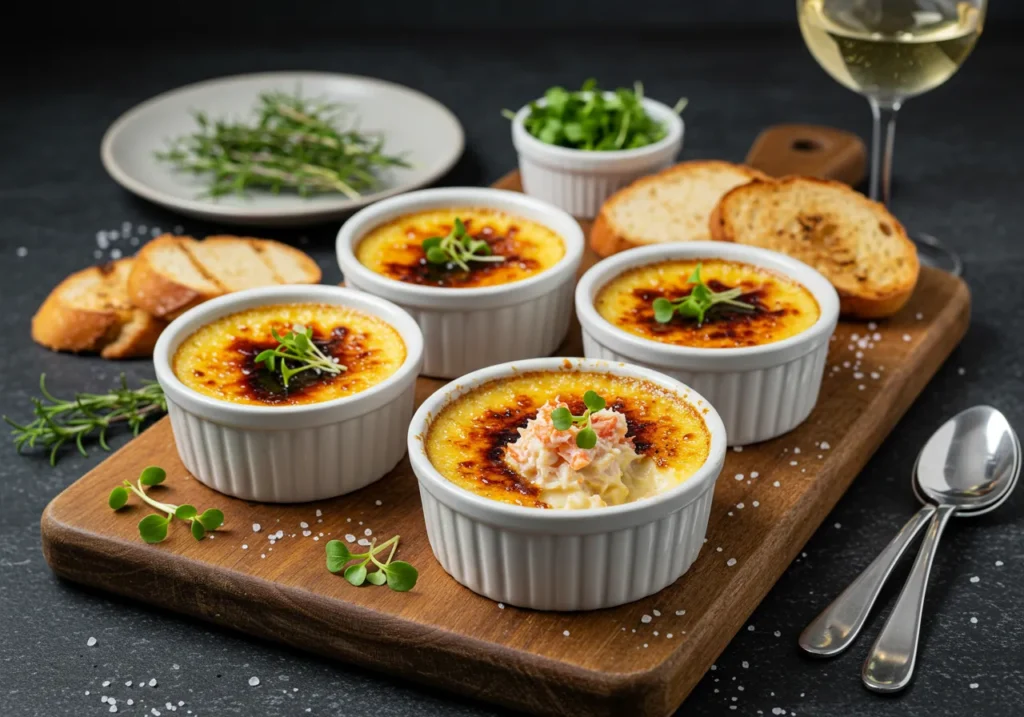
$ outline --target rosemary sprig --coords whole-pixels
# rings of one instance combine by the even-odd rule
[[[262,363],[272,372],[280,370],[284,387],[287,388],[291,377],[303,371],[312,369],[319,373],[337,374],[348,369],[345,365],[340,364],[336,358],[325,355],[312,341],[312,329],[296,323],[289,332],[282,337],[277,333],[276,329],[272,329],[272,336],[280,343],[277,347],[265,350],[256,356],[255,363]]]
[[[192,536],[197,540],[202,540],[207,532],[217,530],[224,522],[224,513],[217,509],[207,509],[201,513],[191,504],[176,505],[155,500],[146,493],[144,486],[153,486],[161,484],[166,479],[166,470],[156,466],[149,466],[142,471],[136,484],[125,480],[111,491],[108,498],[108,506],[116,512],[126,505],[132,492],[139,497],[143,502],[167,515],[151,514],[142,519],[138,525],[140,536],[146,543],[157,543],[165,539],[171,522],[175,517],[189,523]]]
[[[721,292],[713,292],[702,280],[700,274],[702,266],[699,262],[688,280],[693,286],[690,294],[682,299],[674,302],[663,297],[655,299],[652,304],[655,320],[660,323],[668,323],[676,313],[683,317],[696,319],[698,327],[702,325],[709,310],[718,306],[726,307],[735,311],[753,311],[755,306],[735,300],[744,292],[740,286]]]
[[[301,196],[338,192],[353,199],[380,186],[379,170],[393,166],[408,167],[408,163],[399,156],[384,154],[382,137],[356,131],[354,127],[344,128],[345,112],[341,106],[321,100],[310,100],[282,92],[267,92],[260,95],[254,123],[213,120],[204,112],[195,112],[197,132],[171,140],[168,150],[156,153],[157,157],[174,165],[178,170],[206,176],[211,181],[207,195],[215,197],[232,193],[243,194],[249,189],[258,188],[278,193],[283,189],[294,190]]]
[[[456,266],[465,271],[470,271],[468,261],[489,262],[504,262],[504,256],[494,255],[491,247],[486,241],[474,238],[468,232],[464,222],[456,216],[451,231],[444,237],[435,236],[426,239],[421,243],[427,260],[430,264],[445,266]]]
[[[583,398],[586,409],[582,415],[578,416],[573,415],[567,407],[563,406],[554,409],[551,413],[552,422],[556,430],[568,430],[574,424],[584,426],[576,435],[576,446],[585,449],[593,448],[597,442],[597,435],[591,425],[591,418],[592,414],[606,407],[605,399],[592,390],[587,390]]]
[[[87,455],[85,440],[94,436],[103,450],[110,450],[106,440],[108,428],[120,423],[127,424],[134,436],[138,434],[146,420],[151,416],[166,412],[166,400],[159,384],[145,380],[140,388],[129,389],[124,373],[120,378],[120,387],[103,394],[77,393],[73,400],[61,399],[50,394],[45,385],[45,374],[41,374],[39,384],[43,399],[33,398],[35,420],[25,424],[18,423],[4,415],[4,419],[12,428],[11,434],[18,452],[38,446],[50,450],[50,465],[55,465],[60,447],[72,441],[83,456]]]

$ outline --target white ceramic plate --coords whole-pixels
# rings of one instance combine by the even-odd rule
[[[298,225],[334,220],[353,209],[396,194],[426,185],[442,176],[459,159],[464,147],[464,132],[456,117],[436,100],[404,86],[361,76],[308,72],[277,72],[234,76],[200,82],[159,95],[127,111],[107,131],[100,146],[103,164],[115,181],[137,195],[188,216],[233,224]],[[202,177],[176,171],[170,164],[157,160],[154,153],[166,149],[168,140],[195,131],[194,111],[201,110],[212,118],[248,118],[262,91],[300,92],[308,98],[324,98],[348,106],[358,118],[361,130],[383,133],[387,153],[404,155],[411,168],[390,168],[382,174],[382,189],[354,200],[341,195],[324,195],[308,198],[284,192],[278,195],[260,191],[216,198],[202,197],[206,185]]]

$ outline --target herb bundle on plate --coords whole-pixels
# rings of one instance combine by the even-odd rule
[[[531,135],[548,144],[588,151],[605,151],[635,149],[656,143],[667,135],[666,127],[649,116],[643,106],[643,85],[636,81],[633,89],[619,88],[612,92],[600,90],[595,79],[588,79],[578,91],[569,91],[559,86],[550,87],[545,93],[543,102],[532,102],[522,124]],[[688,103],[685,98],[679,100],[673,108],[679,114]],[[516,114],[506,109],[504,115],[511,119]]]
[[[210,119],[205,112],[195,112],[197,128],[192,134],[174,139],[166,152],[157,152],[157,157],[172,164],[179,170],[201,175],[209,180],[208,195],[215,197],[256,188],[278,193],[285,189],[295,191],[301,196],[329,193],[341,193],[353,199],[380,187],[379,170],[394,166],[409,166],[401,157],[383,153],[384,138],[342,126],[347,118],[342,106],[319,100],[311,100],[281,92],[267,92],[259,95],[255,123]]]

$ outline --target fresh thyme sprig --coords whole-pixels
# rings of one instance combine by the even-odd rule
[[[66,443],[73,442],[83,456],[87,455],[85,440],[94,435],[103,450],[110,450],[106,440],[108,428],[124,422],[136,436],[148,417],[166,412],[166,400],[159,384],[145,380],[140,388],[129,389],[124,373],[120,378],[120,387],[103,394],[77,393],[73,400],[61,399],[50,394],[45,385],[45,374],[41,374],[39,384],[43,398],[32,398],[35,420],[25,424],[18,423],[4,415],[4,419],[12,428],[11,434],[18,452],[38,446],[50,450],[50,464],[55,466],[60,448]]]
[[[189,523],[192,536],[197,540],[202,540],[208,531],[214,531],[224,523],[224,513],[217,509],[208,509],[200,514],[195,506],[187,504],[176,505],[155,500],[145,492],[144,486],[153,486],[161,484],[166,479],[166,472],[161,467],[149,466],[142,471],[136,485],[126,480],[110,492],[107,506],[116,511],[124,507],[133,493],[145,503],[167,515],[151,514],[142,519],[138,525],[140,536],[147,543],[159,543],[167,537],[169,525],[175,517]]]
[[[312,340],[312,329],[296,323],[289,332],[281,337],[274,328],[271,333],[280,346],[262,351],[255,359],[255,363],[262,363],[272,372],[280,370],[284,387],[287,388],[291,377],[303,371],[312,369],[318,372],[337,374],[347,370],[346,366],[339,363],[336,358],[325,355]]]
[[[435,265],[454,265],[465,271],[470,271],[468,261],[487,262],[504,262],[504,256],[494,255],[491,247],[486,241],[474,238],[468,232],[464,223],[460,218],[456,217],[451,230],[445,237],[436,236],[425,239],[422,243],[422,247],[428,262]]]
[[[576,445],[581,448],[588,449],[593,448],[597,442],[597,435],[591,425],[592,414],[606,407],[606,400],[593,391],[588,389],[583,398],[586,409],[582,415],[578,416],[573,415],[567,407],[563,406],[554,409],[551,413],[552,423],[557,430],[568,430],[574,424],[584,426],[576,435]]]
[[[655,320],[660,323],[668,323],[676,313],[683,317],[696,319],[698,327],[703,324],[708,311],[718,305],[738,311],[754,311],[754,306],[736,300],[743,292],[742,288],[738,287],[721,292],[713,292],[702,280],[700,276],[702,266],[699,262],[688,280],[693,286],[690,294],[682,299],[674,302],[663,297],[655,299],[652,304]]]
[[[408,562],[393,560],[400,536],[397,535],[378,545],[373,542],[366,553],[352,553],[344,543],[338,540],[328,541],[326,545],[327,569],[333,573],[343,572],[345,579],[354,586],[360,586],[367,582],[379,586],[386,583],[392,590],[402,592],[410,590],[415,586],[419,572]],[[386,561],[382,562],[375,556],[391,547]],[[376,566],[376,571],[367,569]]]
[[[353,199],[380,186],[379,169],[392,166],[409,167],[402,157],[383,153],[383,138],[358,132],[354,127],[344,128],[345,112],[341,106],[321,100],[304,99],[298,93],[266,92],[259,96],[255,124],[211,119],[202,111],[194,114],[198,128],[194,133],[172,140],[167,151],[155,153],[157,157],[172,164],[179,170],[205,176],[210,179],[208,194],[214,197],[233,193],[244,194],[247,189],[259,188],[278,193],[283,189],[291,189],[304,196],[326,193],[341,193]]]

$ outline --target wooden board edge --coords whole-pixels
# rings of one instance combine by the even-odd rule
[[[691,648],[679,650],[645,676],[647,682],[662,686],[667,693],[667,714],[677,709],[742,627],[744,623],[775,585],[869,461],[966,334],[969,327],[971,299],[968,285],[960,277],[950,277],[956,280],[956,289],[937,317],[925,340],[915,346],[912,354],[917,370],[911,373],[900,367],[901,389],[895,393],[881,418],[874,412],[864,411],[854,425],[854,430],[863,429],[868,438],[858,446],[847,445],[834,447],[848,453],[846,460],[835,461],[845,470],[831,472],[816,484],[818,488],[812,494],[813,500],[804,500],[803,510],[791,513],[788,517],[794,539],[785,561],[772,561],[760,556],[766,551],[780,551],[776,543],[764,542],[756,553],[747,559],[767,575],[767,579],[752,582],[769,586],[762,592],[739,598],[721,610],[742,616],[731,631],[718,628],[709,635],[702,635],[710,621],[704,621],[690,633],[689,645],[701,644],[703,649],[697,655]],[[734,591],[731,595],[741,595],[741,591]]]
[[[54,507],[59,494],[44,511],[40,523],[43,555],[52,572],[60,578],[273,642],[310,652],[310,642],[282,637],[289,634],[302,635],[313,623],[324,647],[312,651],[324,657],[356,665],[381,674],[404,677],[429,687],[437,686],[475,699],[540,714],[566,716],[589,715],[614,717],[627,710],[637,715],[659,717],[667,714],[655,672],[611,674],[573,667],[562,662],[391,617],[383,617],[371,610],[350,603],[340,615],[336,604],[312,593],[225,570],[194,569],[192,561],[142,543],[121,541],[118,553],[110,553],[110,539],[100,540],[59,520]],[[192,610],[185,610],[161,589],[170,574],[194,586]],[[129,553],[139,553],[127,562],[147,567],[126,573],[117,566]],[[295,614],[277,609],[283,601],[292,607],[312,604],[315,608]],[[511,690],[508,684],[508,667],[513,667],[519,683]],[[248,620],[234,621],[223,616],[249,614]],[[499,692],[490,691],[497,680],[504,686]],[[506,699],[505,693],[518,695],[518,699]],[[382,641],[381,634],[395,638]],[[488,654],[486,662],[478,656]]]

